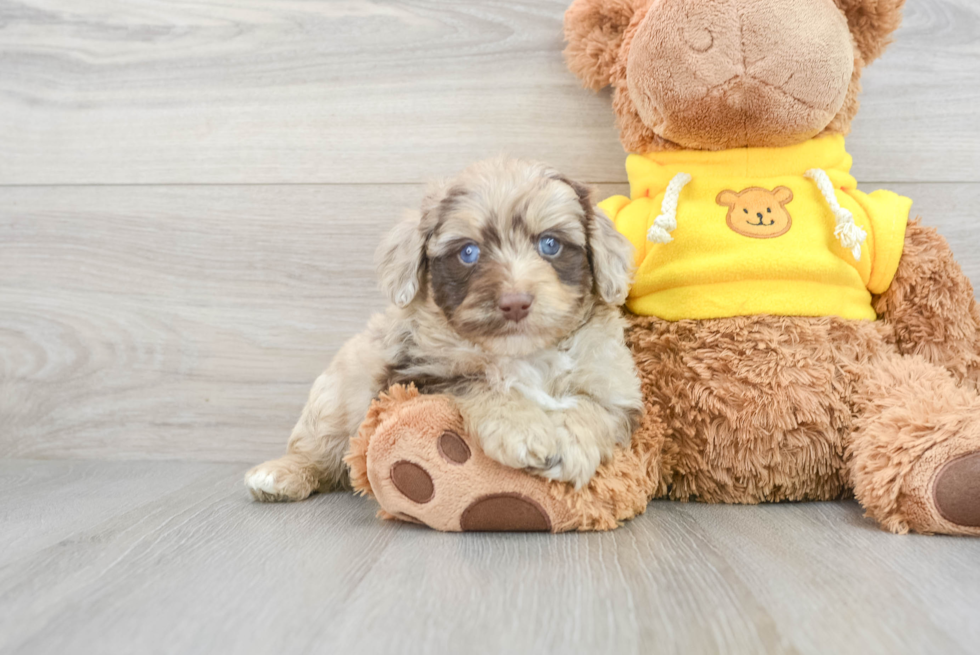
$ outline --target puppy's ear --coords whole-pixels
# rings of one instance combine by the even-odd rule
[[[425,252],[427,239],[422,226],[422,214],[417,213],[407,217],[393,227],[385,237],[376,252],[376,262],[380,285],[383,291],[391,301],[401,308],[409,305],[419,292],[425,261]]]
[[[568,185],[575,191],[586,216],[586,227],[588,239],[588,254],[597,293],[604,302],[620,306],[625,302],[632,282],[634,255],[633,246],[626,237],[617,231],[612,221],[599,209],[593,206],[591,189],[558,173],[555,178]]]
[[[613,79],[614,71],[619,63],[625,33],[635,15],[649,5],[649,0],[575,0],[564,16],[564,31],[567,44],[564,53],[568,68],[581,79],[587,87],[597,90],[609,85]]]
[[[602,300],[612,305],[621,305],[626,301],[632,281],[634,264],[634,248],[628,239],[618,231],[612,221],[599,208],[593,208],[589,218],[589,235],[590,255],[597,292]]]
[[[846,17],[849,27],[864,63],[869,64],[880,56],[891,41],[891,35],[900,26],[902,19],[902,10],[906,0],[834,0]]]

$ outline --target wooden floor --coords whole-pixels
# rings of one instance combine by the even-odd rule
[[[583,91],[561,62],[561,16],[568,0],[0,0],[0,653],[358,652],[943,652],[980,652],[980,541],[880,533],[852,503],[720,508],[655,502],[645,516],[618,532],[600,535],[444,535],[374,520],[371,502],[337,493],[291,507],[251,504],[240,483],[246,465],[279,454],[316,373],[382,303],[370,258],[380,233],[420,199],[425,182],[499,151],[542,159],[607,193],[625,190],[624,160],[606,95]],[[915,210],[946,235],[966,272],[980,282],[980,7],[975,0],[910,0],[895,46],[865,74],[863,107],[848,143],[862,189],[888,188],[915,198]]]
[[[0,651],[7,653],[421,653],[931,653],[976,653],[980,638],[980,569],[976,542],[957,538],[888,535],[864,519],[855,503],[731,507],[655,502],[644,516],[615,533],[579,535],[452,535],[407,525],[378,522],[368,500],[335,493],[292,505],[256,505],[241,490],[241,466],[229,463],[12,461],[0,463]]]

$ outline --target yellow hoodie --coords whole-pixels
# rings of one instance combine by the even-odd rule
[[[599,205],[636,248],[637,275],[626,306],[635,313],[671,320],[716,318],[757,314],[796,316],[838,316],[851,319],[876,319],[870,296],[885,291],[894,277],[901,254],[912,201],[888,191],[859,192],[850,171],[852,159],[846,151],[843,136],[827,136],[786,148],[746,148],[715,152],[678,151],[629,156],[626,164],[632,199],[615,195]]]

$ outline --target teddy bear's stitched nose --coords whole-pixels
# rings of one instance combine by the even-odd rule
[[[627,81],[630,97],[645,124],[662,136],[687,148],[714,149],[731,147],[788,145],[818,134],[842,108],[854,66],[854,47],[844,16],[830,0],[662,0],[653,6],[638,28],[627,54]]]

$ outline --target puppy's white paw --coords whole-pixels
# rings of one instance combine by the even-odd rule
[[[511,468],[527,468],[541,470],[554,468],[560,457],[560,446],[554,426],[546,422],[531,422],[523,425],[507,420],[498,419],[484,422],[475,429],[479,436],[484,452],[493,459]]]
[[[284,457],[278,460],[272,460],[259,465],[248,471],[245,476],[245,485],[255,499],[262,502],[298,501],[307,498],[315,487],[315,476],[304,467]]]
[[[572,483],[577,490],[589,483],[602,461],[602,456],[595,444],[585,445],[577,440],[564,426],[557,429],[560,447],[557,460],[552,467],[537,472],[540,476],[559,481]]]
[[[589,482],[602,460],[599,448],[589,441],[584,444],[576,439],[567,428],[546,422],[533,422],[519,425],[505,419],[483,423],[477,429],[485,453],[492,458],[510,467],[527,469],[536,474],[546,478],[574,484],[576,488],[580,488]]]
[[[260,497],[275,496],[279,494],[279,490],[276,485],[275,474],[272,472],[261,467],[256,467],[249,471],[245,477],[245,483],[250,492],[258,498]]]

